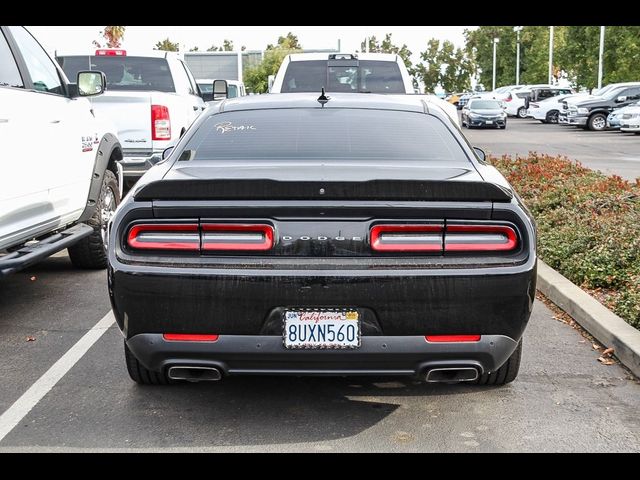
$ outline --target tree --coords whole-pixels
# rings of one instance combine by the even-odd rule
[[[99,34],[105,39],[106,43],[105,48],[120,48],[122,39],[124,35],[126,27],[124,26],[105,26],[103,30]],[[93,44],[96,48],[102,48],[101,43],[94,39]]]
[[[276,45],[269,44],[264,52],[263,60],[259,64],[254,67],[247,68],[243,74],[244,82],[248,90],[254,93],[264,93],[268,91],[268,76],[276,74],[283,60],[288,54],[299,52],[302,48],[296,36],[290,32],[284,37],[279,37]]]
[[[471,78],[475,71],[474,63],[462,48],[456,48],[452,42],[445,40],[441,45],[439,40],[433,38],[427,42],[427,49],[420,54],[421,62],[415,66],[414,73],[424,84],[426,92],[432,92],[439,85],[448,92],[469,90],[471,85]]]
[[[168,51],[172,51],[176,52],[179,51],[179,43],[175,43],[170,41],[168,37],[163,40],[157,42],[154,48],[156,50]]]
[[[199,51],[199,47],[197,46],[192,47],[189,51],[190,52],[197,52]]]
[[[295,50],[303,50],[296,35],[289,31],[285,37],[281,36],[279,37],[276,45],[275,46],[271,44],[267,45],[266,50],[272,50],[278,48],[278,47],[286,49]]]
[[[391,41],[392,33],[387,33],[384,40],[380,43],[375,36],[368,37],[368,52],[375,53],[396,53],[403,59],[411,75],[414,75],[413,66],[410,58],[412,53],[404,43],[400,48]],[[361,52],[367,51],[367,38],[361,42]]]
[[[226,39],[224,39],[223,44],[221,47],[216,46],[215,44],[211,46],[211,47],[207,49],[208,52],[221,51],[233,51],[234,49],[233,41]]]

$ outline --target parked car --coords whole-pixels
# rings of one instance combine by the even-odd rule
[[[623,132],[632,132],[636,134],[640,134],[640,102],[639,102],[627,108],[625,112],[621,115],[620,120],[620,130]]]
[[[496,127],[501,129],[505,129],[507,124],[507,116],[500,101],[480,98],[472,98],[466,106],[462,109],[461,120],[462,126],[467,128],[478,127]]]
[[[638,82],[627,82],[625,83],[616,83],[607,85],[598,90],[594,90],[592,94],[582,93],[572,95],[565,98],[562,103],[562,109],[559,115],[558,124],[569,125],[568,116],[570,106],[585,101],[593,99],[600,99],[614,90],[625,87],[638,85]],[[616,107],[621,109],[621,106]]]
[[[414,93],[414,85],[403,59],[398,54],[372,53],[340,53],[334,54],[316,53],[287,54],[270,86],[269,93],[292,93],[309,92],[318,93],[324,88],[327,93],[335,92],[350,93],[374,93],[390,95],[411,95],[436,104],[445,111],[456,124],[459,120],[456,107],[435,95],[418,95]]]
[[[94,110],[99,114],[107,116],[116,124],[123,147],[123,158],[121,162],[127,184],[132,185],[147,170],[161,159],[162,151],[169,146],[173,146],[206,106],[194,78],[180,55],[174,52],[157,51],[136,55],[121,49],[98,49],[91,55],[84,54],[80,55],[59,54],[56,58],[67,75],[73,78],[80,70],[100,70],[105,72],[107,79],[107,92],[92,101]]]
[[[471,98],[480,95],[476,92],[469,92],[471,93],[466,93],[460,96],[457,106],[458,110],[462,110],[469,100]]]
[[[197,79],[196,81],[200,90],[202,97],[205,102],[213,101],[213,85],[214,79]],[[228,98],[233,98],[245,96],[247,95],[244,83],[236,80],[226,80],[228,87]]]
[[[572,103],[568,105],[567,121],[569,125],[574,125],[579,126],[585,129],[599,131],[606,129],[608,115],[614,110],[637,102],[640,98],[640,83],[630,85],[617,87],[610,90],[601,97],[597,97],[583,100],[576,103]]]
[[[554,124],[558,123],[558,119],[560,111],[562,108],[562,101],[570,95],[559,95],[547,98],[541,101],[530,102],[527,112],[527,117],[531,117],[544,123],[550,123]]]
[[[540,102],[546,99],[562,95],[570,95],[575,93],[571,88],[552,86],[550,87],[532,87],[529,92],[529,93],[525,98],[525,108],[528,109],[530,102]]]
[[[610,113],[607,118],[607,128],[612,129],[620,129],[621,125],[622,116],[628,113],[634,113],[640,105],[640,100],[639,102],[632,104],[622,108],[617,109]]]
[[[457,107],[458,107],[460,97],[465,93],[452,93],[445,97],[445,101],[446,101]]]
[[[512,116],[516,116],[520,118],[526,118],[526,113],[525,100],[530,94],[531,90],[527,89],[519,89],[517,90],[513,90],[507,94],[503,101],[505,108],[505,114]]]
[[[103,72],[77,72],[72,84],[31,34],[21,26],[0,26],[0,134],[3,160],[0,178],[0,277],[21,270],[67,247],[73,266],[84,268],[106,268],[107,224],[119,203],[121,194],[121,171],[117,163],[123,156],[114,126],[93,112],[88,98],[102,93],[106,85]]]
[[[112,221],[109,255],[109,291],[115,318],[125,337],[125,359],[131,379],[141,384],[163,384],[173,381],[219,380],[230,375],[274,374],[307,375],[407,375],[431,382],[466,381],[500,386],[516,379],[522,350],[522,335],[530,316],[536,287],[536,242],[534,221],[504,177],[470,146],[445,112],[435,104],[413,95],[398,96],[306,93],[283,95],[262,95],[221,102],[207,109],[163,163],[147,173],[125,199]]]

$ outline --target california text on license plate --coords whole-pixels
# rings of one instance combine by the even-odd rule
[[[298,309],[300,310],[286,310],[284,314],[284,347],[294,349],[341,349],[358,348],[360,344],[360,330],[359,313],[354,309],[312,310]]]

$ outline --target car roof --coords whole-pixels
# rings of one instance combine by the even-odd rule
[[[70,52],[63,52],[56,50],[55,55],[57,57],[87,56],[96,56],[96,50],[126,50],[126,56],[116,56],[117,58],[136,57],[165,58],[182,58],[182,52],[174,52],[155,50],[151,50],[131,51],[127,49],[110,49],[96,49],[77,51],[69,53]],[[112,56],[104,56],[109,58]]]
[[[423,113],[437,111],[442,115],[447,116],[443,109],[423,96],[353,93],[331,93],[328,96],[329,100],[322,108],[341,108],[364,109],[395,110]],[[228,99],[220,104],[220,108],[226,112],[231,111],[294,108],[317,108],[321,106],[318,100],[320,93],[291,93],[267,94],[244,97],[240,99]]]
[[[398,56],[397,54],[381,53],[334,53],[293,53],[289,55],[289,61],[296,61],[327,60],[328,60],[330,55],[352,55],[359,60],[370,60],[391,61],[395,62]]]

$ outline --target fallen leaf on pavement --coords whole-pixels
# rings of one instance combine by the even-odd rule
[[[35,337],[31,336],[27,336],[26,339],[27,342],[32,342],[36,340]]]
[[[599,350],[600,346],[598,344],[594,343],[593,342],[592,347],[593,349],[598,350]]]
[[[606,358],[602,356],[600,356],[597,360],[601,363],[605,365],[611,365],[615,364],[615,362],[614,360],[610,358]]]
[[[606,349],[602,352],[602,356],[609,356],[614,353],[614,348],[610,348],[612,347]]]

